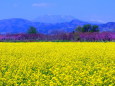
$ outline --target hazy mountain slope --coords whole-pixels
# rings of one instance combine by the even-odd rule
[[[105,24],[102,24],[100,25],[100,29],[103,31],[115,31],[115,22],[109,22]]]
[[[90,24],[87,22],[81,21],[76,19],[71,21],[71,22],[60,23],[52,24],[44,23],[36,22],[32,22],[25,19],[14,18],[12,19],[8,19],[0,20],[0,32],[1,34],[12,33],[26,33],[30,26],[33,26],[37,28],[38,32],[46,34],[49,34],[53,31],[57,30],[61,31],[72,32],[78,25],[82,25],[81,26],[85,24]],[[115,31],[115,24],[114,22],[110,22],[105,24],[100,24],[99,26],[101,31]]]
[[[53,24],[43,23],[37,22],[33,22],[23,19],[13,18],[15,19],[10,19],[0,20],[0,33],[3,33],[1,34],[6,33],[23,33],[27,32],[27,31],[31,25],[32,26],[33,26],[37,28],[40,33],[49,33],[53,31],[54,30],[59,30],[68,31],[66,32],[70,31],[69,32],[74,30],[74,28],[78,25],[82,25],[87,23],[78,20],[74,20],[70,22],[60,23]]]
[[[24,19],[20,19],[14,18],[15,19],[10,19],[0,20],[0,33],[13,33],[26,32],[27,30],[30,26],[34,26],[34,23],[30,21]]]
[[[75,18],[71,16],[67,16],[53,15],[46,15],[42,16],[39,16],[35,19],[32,21],[36,22],[49,23],[53,24],[60,23],[69,22],[73,20],[74,18],[75,20]]]

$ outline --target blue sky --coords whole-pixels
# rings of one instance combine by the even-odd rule
[[[0,19],[17,18],[23,18],[31,20],[36,18],[37,16],[50,14],[51,15],[70,15],[82,20],[88,21],[92,21],[105,22],[114,21],[115,23],[115,0],[0,0]]]

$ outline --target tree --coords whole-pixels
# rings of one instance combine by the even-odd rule
[[[90,24],[87,24],[83,26],[83,32],[90,32],[90,31],[92,27]]]
[[[93,25],[87,24],[83,26],[84,27],[78,26],[75,30],[75,32],[99,32],[99,27],[97,25]]]
[[[28,34],[37,34],[38,32],[36,28],[32,26],[28,29]]]
[[[97,25],[93,25],[91,31],[89,32],[99,32],[99,27]]]
[[[83,32],[83,28],[80,26],[78,26],[75,30],[75,32]]]

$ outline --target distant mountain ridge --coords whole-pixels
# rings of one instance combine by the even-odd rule
[[[59,23],[69,22],[75,19],[75,17],[71,16],[67,15],[69,16],[65,16],[55,15],[42,15],[44,16],[39,16],[33,20],[33,22],[37,22],[48,23],[54,24]]]
[[[103,31],[109,31],[107,30],[111,31],[114,31],[115,33],[115,22],[109,22],[105,24],[101,24],[100,27],[102,30]]]
[[[26,33],[30,26],[33,26],[37,28],[38,32],[46,34],[50,34],[51,32],[56,30],[68,32],[72,32],[78,25],[82,25],[80,26],[87,24],[92,24],[90,23],[79,20],[76,19],[69,22],[61,23],[52,24],[48,23],[34,22],[24,19],[18,18],[11,18],[13,19],[8,19],[0,20],[0,32],[1,34],[12,33]],[[110,23],[102,24],[98,24],[100,28],[101,31],[115,31],[115,22],[108,22]]]

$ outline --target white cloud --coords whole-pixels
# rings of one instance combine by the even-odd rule
[[[33,3],[32,6],[35,7],[48,7],[50,5],[47,3]]]

